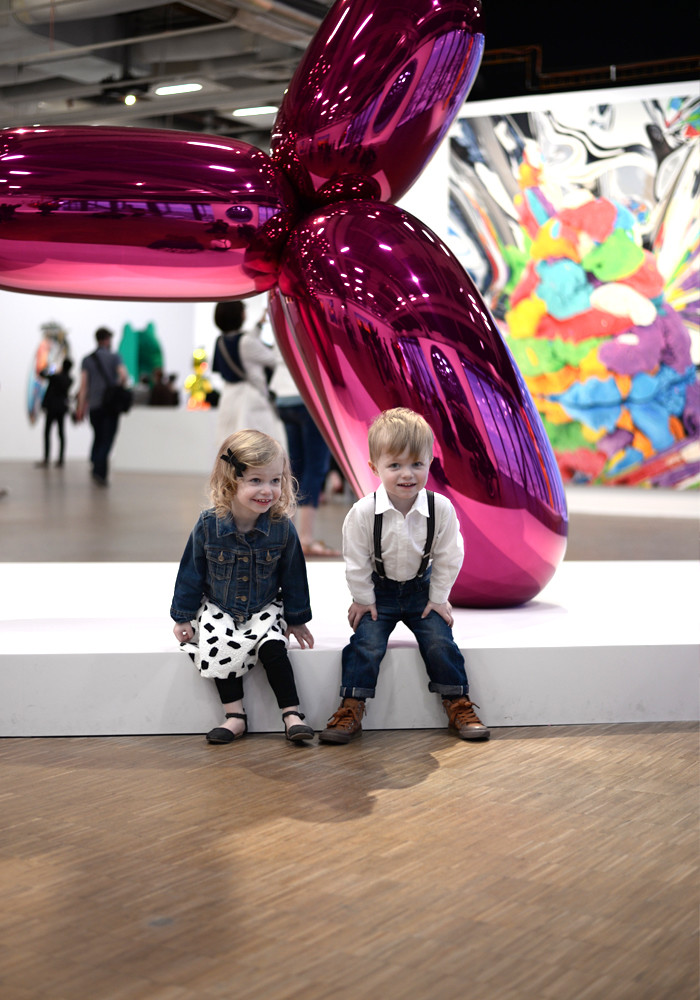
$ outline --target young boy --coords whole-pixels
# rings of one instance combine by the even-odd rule
[[[347,617],[354,633],[342,654],[341,704],[319,736],[321,742],[345,744],[360,733],[366,698],[373,698],[381,662],[386,651],[389,637],[398,622],[403,621],[415,635],[430,681],[428,689],[441,695],[451,728],[461,739],[489,739],[490,732],[476,714],[469,698],[464,659],[452,636],[453,619],[448,597],[463,561],[464,549],[454,508],[447,498],[424,489],[433,455],[433,433],[423,417],[406,408],[396,408],[383,412],[371,425],[368,438],[371,471],[382,480],[378,490],[354,503],[343,524],[343,551],[346,567],[346,577],[353,600]]]

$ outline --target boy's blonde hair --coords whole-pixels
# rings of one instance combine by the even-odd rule
[[[209,497],[217,517],[222,518],[231,513],[232,503],[238,489],[238,484],[246,470],[264,467],[282,458],[281,494],[278,500],[270,509],[270,517],[275,520],[293,516],[296,508],[296,482],[291,475],[290,465],[286,452],[276,440],[267,434],[251,429],[245,429],[228,436],[219,449],[209,481]]]
[[[368,442],[370,459],[375,465],[384,452],[395,457],[407,451],[411,460],[417,460],[428,454],[432,460],[434,436],[430,427],[423,417],[408,408],[398,407],[383,412],[372,422],[368,434]]]

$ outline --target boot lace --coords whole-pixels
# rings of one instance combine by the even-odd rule
[[[457,702],[453,703],[452,719],[454,724],[458,726],[473,724],[482,725],[481,721],[473,709],[481,707],[466,699],[461,699]]]
[[[352,709],[348,706],[340,706],[328,721],[327,728],[351,729],[356,725],[356,718]]]

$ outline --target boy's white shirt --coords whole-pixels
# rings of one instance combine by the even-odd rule
[[[376,601],[371,575],[375,568],[374,547],[374,513],[383,513],[381,551],[386,577],[402,582],[415,578],[420,567],[427,535],[428,513],[427,490],[422,488],[405,518],[393,505],[384,486],[380,484],[375,494],[369,494],[356,502],[347,514],[343,526],[343,555],[345,562],[346,578],[353,601],[368,606]],[[430,582],[429,600],[440,605],[447,600],[463,562],[464,546],[455,510],[449,499],[435,492],[435,532],[432,550],[432,570]]]

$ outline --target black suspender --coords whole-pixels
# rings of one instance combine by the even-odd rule
[[[426,538],[422,560],[417,576],[423,576],[428,566],[435,530],[435,511],[434,492],[427,489],[428,513],[428,520]],[[386,576],[383,560],[381,554],[381,541],[383,514],[375,512],[374,527],[374,543],[375,565],[376,571],[381,578]]]
[[[374,526],[374,543],[375,565],[376,571],[381,578],[386,576],[384,568],[383,560],[381,556],[381,541],[383,514],[375,511]],[[375,504],[376,502],[376,492],[375,494]]]
[[[429,514],[425,546],[422,561],[417,575],[422,577],[428,567],[435,531],[435,508],[434,495],[433,491],[427,491],[428,509]]]

